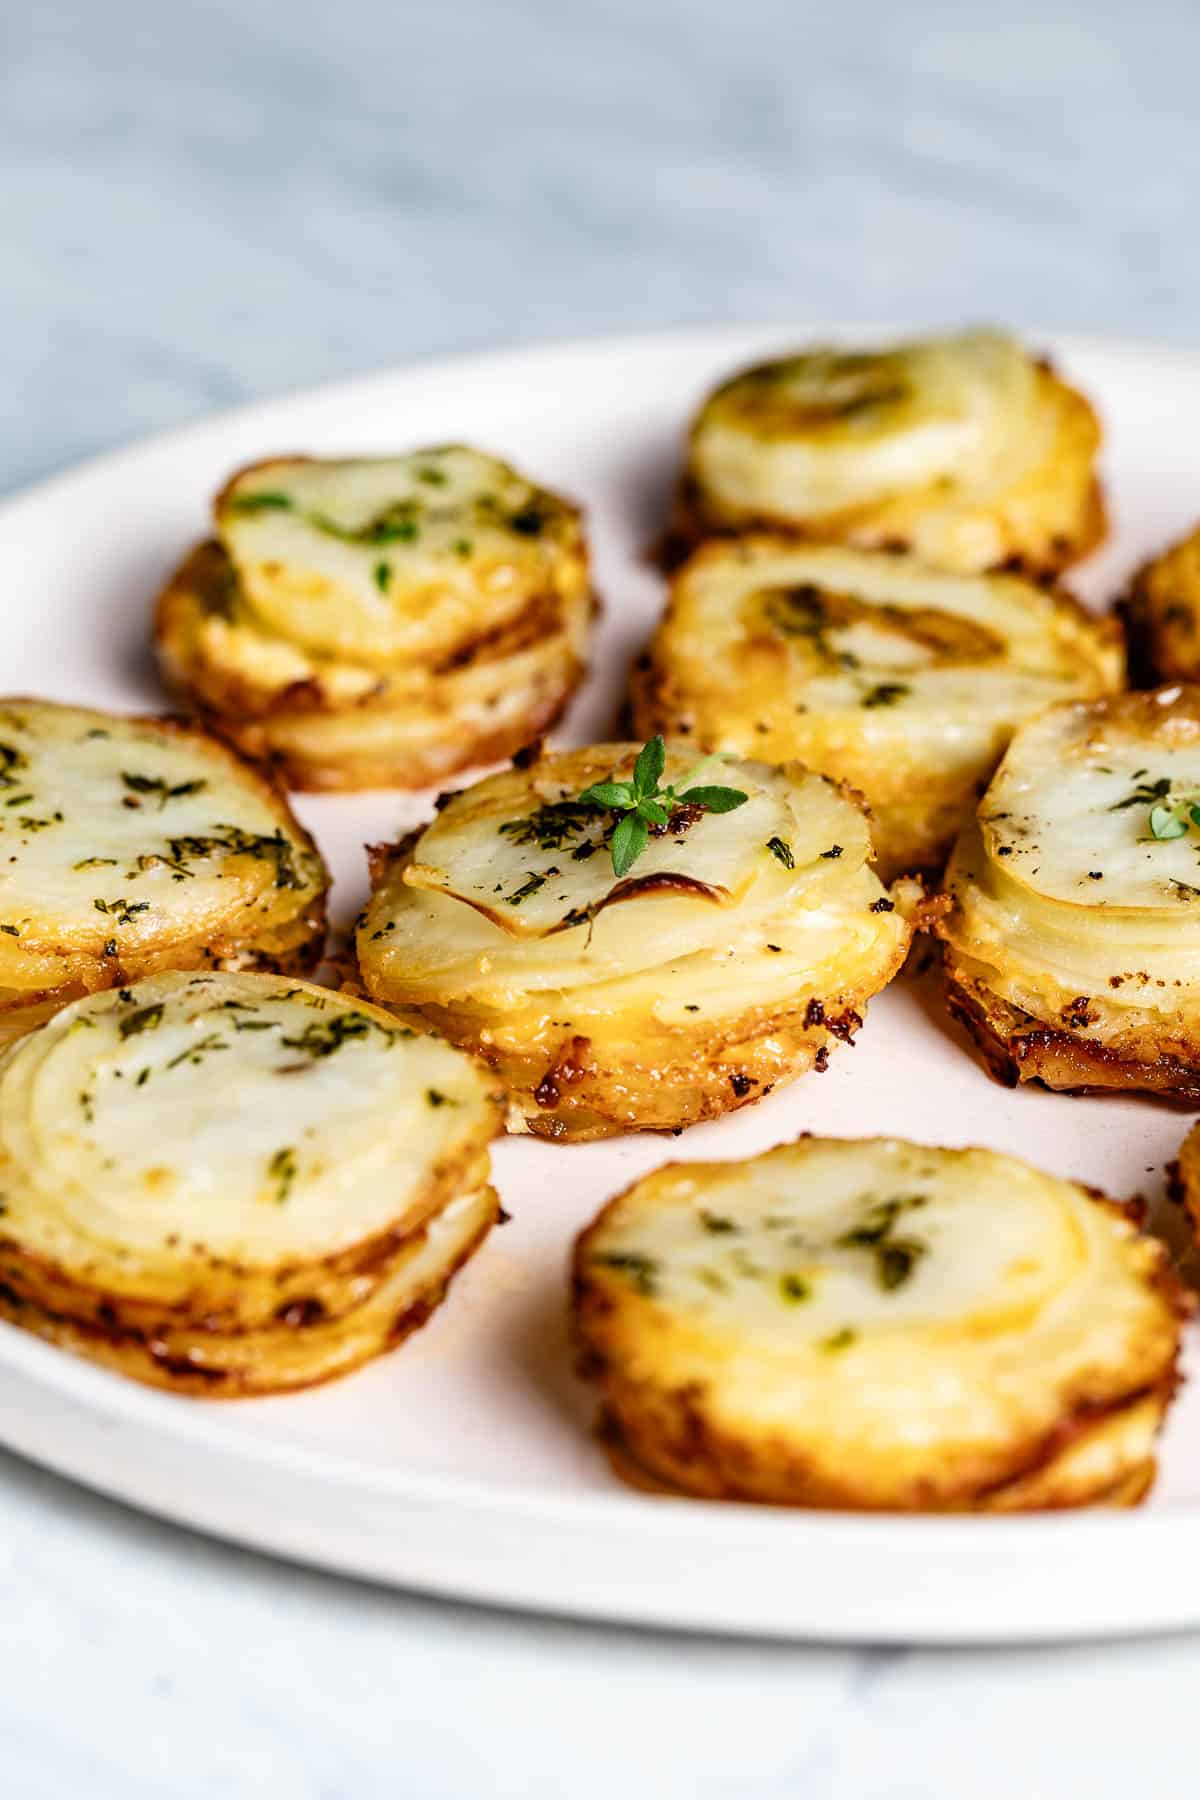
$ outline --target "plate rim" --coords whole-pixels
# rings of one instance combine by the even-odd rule
[[[464,1476],[408,1472],[302,1442],[230,1432],[222,1421],[223,1402],[201,1405],[140,1386],[0,1322],[0,1378],[23,1384],[28,1394],[49,1393],[64,1407],[82,1407],[96,1419],[187,1451],[206,1450],[232,1462],[417,1507],[448,1507],[515,1521],[543,1520],[587,1533],[599,1525],[657,1541],[702,1541],[717,1550],[787,1536],[793,1553],[822,1546],[880,1551],[897,1544],[935,1556],[940,1547],[959,1565],[994,1560],[997,1553],[1056,1552],[1065,1534],[1095,1555],[1140,1544],[1156,1556],[1176,1551],[1200,1524],[1200,1503],[1175,1503],[1161,1511],[1062,1512],[1001,1517],[845,1513],[610,1491],[553,1493]],[[754,346],[816,337],[876,339],[906,330],[887,322],[761,320],[640,332],[565,337],[467,352],[421,356],[380,369],[247,401],[117,445],[0,496],[0,531],[14,528],[20,515],[59,505],[74,486],[120,475],[123,467],[153,451],[186,453],[249,425],[270,431],[273,419],[296,408],[349,406],[389,384],[417,376],[435,382],[497,374],[526,363],[654,354],[755,354]],[[1094,356],[1200,379],[1200,347],[1021,327],[1022,340],[1046,343],[1066,361]],[[293,1552],[137,1495],[137,1480],[84,1475],[4,1431],[0,1441],[39,1464],[135,1507],[271,1554],[293,1558]],[[610,1617],[675,1624],[663,1612],[615,1605]],[[1160,1629],[1167,1615],[1152,1608],[1146,1618],[1109,1628],[1123,1633]],[[577,1616],[606,1616],[567,1597],[561,1609]],[[925,1641],[961,1641],[974,1635],[929,1631]],[[1183,1613],[1200,1623],[1200,1586]],[[435,1592],[467,1592],[415,1580],[411,1584]],[[1023,1633],[1007,1628],[991,1641],[1014,1641]],[[300,1554],[294,1559],[336,1568],[325,1558]],[[551,1611],[554,1603],[542,1598],[528,1604]],[[1063,1636],[1063,1632],[1035,1630],[1032,1636]],[[764,1626],[758,1635],[779,1635],[775,1626]]]

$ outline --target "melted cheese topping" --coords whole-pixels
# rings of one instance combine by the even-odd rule
[[[443,1042],[414,1035],[374,1008],[302,982],[252,975],[170,973],[75,1003],[0,1058],[0,1188],[6,1199],[4,1234],[24,1251],[136,1296],[193,1269],[237,1263],[256,1269],[322,1259],[388,1229],[435,1170],[474,1163],[496,1126],[493,1086],[475,1063]]]
[[[506,628],[534,602],[570,595],[586,582],[586,562],[577,510],[496,459],[462,446],[448,446],[396,457],[340,461],[279,459],[255,465],[235,476],[217,499],[217,527],[238,581],[232,605],[302,651],[379,667],[450,659],[481,638]]]
[[[327,884],[321,860],[274,790],[223,746],[201,734],[151,720],[131,719],[38,701],[0,703],[0,984],[24,989],[54,978],[56,958],[119,955],[217,932],[233,924],[247,938],[303,911]]]
[[[580,1241],[576,1262],[585,1282],[603,1297],[594,1331],[617,1374],[670,1394],[695,1383],[710,1423],[807,1460],[844,1482],[919,1470],[942,1457],[1037,1440],[1081,1394],[1099,1402],[1135,1391],[1170,1368],[1179,1332],[1171,1307],[1153,1282],[1162,1253],[1079,1187],[991,1151],[930,1149],[888,1138],[848,1142],[807,1138],[744,1163],[673,1165],[650,1174],[608,1206]]]
[[[1036,403],[1036,364],[1011,337],[996,331],[974,331],[865,352],[820,347],[745,370],[717,389],[701,411],[692,429],[690,467],[701,486],[727,505],[800,523],[869,506],[905,490],[943,483],[970,491],[1005,482],[1040,453],[1045,439]]]

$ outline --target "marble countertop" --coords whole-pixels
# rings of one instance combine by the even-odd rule
[[[291,0],[46,0],[0,17],[1,492],[117,443],[241,401],[440,351],[695,322],[805,318],[992,319],[1197,344],[1200,13],[1186,0],[1012,0],[1002,9],[968,0],[844,0],[835,8],[794,0],[608,0],[602,8],[576,0]],[[665,1800],[834,1795],[837,1800],[1007,1800],[1014,1787],[1104,1800],[1136,1790],[1163,1800],[1192,1795],[1190,1696],[1200,1678],[1200,1639],[993,1652],[848,1651],[690,1639],[497,1614],[386,1593],[269,1563],[142,1518],[0,1454],[0,1787],[15,1800],[189,1800],[285,1793],[293,1800],[639,1794]]]

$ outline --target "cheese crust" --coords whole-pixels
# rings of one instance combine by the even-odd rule
[[[1101,694],[1120,686],[1124,669],[1119,630],[1112,620],[1093,618],[1073,599],[1012,575],[957,575],[932,570],[909,556],[804,544],[776,534],[705,544],[675,573],[665,614],[631,681],[634,731],[685,737],[699,748],[802,763],[856,788],[868,805],[881,876],[939,869],[1014,731],[1022,721],[1055,700]]]
[[[1088,1190],[991,1151],[933,1149],[893,1139],[833,1140],[809,1137],[744,1162],[673,1164],[655,1171],[612,1200],[579,1238],[574,1253],[572,1320],[582,1373],[597,1384],[605,1412],[634,1462],[679,1492],[784,1505],[923,1512],[996,1511],[1137,1502],[1153,1481],[1155,1437],[1174,1390],[1184,1301],[1158,1241],[1141,1236],[1123,1210]]]
[[[318,851],[272,782],[222,743],[174,720],[126,717],[38,700],[0,700],[0,1041],[33,1027],[67,1001],[91,991],[123,985],[163,968],[242,968],[302,972],[314,967],[323,949],[328,875]]]
[[[1039,576],[1060,572],[1104,539],[1107,521],[1094,465],[1102,431],[1088,400],[1003,332],[974,331],[862,351],[820,346],[753,367],[730,378],[708,398],[692,424],[675,525],[675,540],[691,544],[708,535],[765,528],[868,548],[907,550],[938,566],[966,572],[1009,566]]]
[[[1174,681],[1196,681],[1200,676],[1200,526],[1187,536],[1142,566],[1135,576],[1120,608],[1128,638],[1131,671],[1138,686],[1147,686]]]
[[[328,790],[429,785],[455,770],[509,754],[556,721],[584,673],[595,606],[579,509],[479,452],[454,445],[397,458],[335,462],[279,458],[238,473],[216,499],[217,539],[191,551],[160,594],[154,630],[159,659],[168,683],[247,752],[271,761],[293,787]]]
[[[424,1318],[497,1216],[486,1151],[499,1119],[500,1095],[482,1067],[444,1043],[419,1037],[376,1008],[303,982],[253,974],[171,972],[75,1003],[0,1056],[0,1314],[42,1335],[140,1379],[185,1392],[232,1394],[274,1391],[326,1379],[384,1350]]]
[[[911,940],[912,925],[868,865],[870,842],[863,812],[831,783],[805,770],[729,760],[719,778],[750,796],[736,812],[674,817],[623,880],[613,876],[609,852],[614,816],[574,800],[595,781],[628,778],[636,754],[632,746],[602,745],[545,755],[452,796],[430,828],[374,857],[373,893],[357,933],[359,965],[367,992],[402,1015],[421,1020],[493,1064],[510,1093],[509,1129],[557,1139],[591,1138],[634,1129],[672,1130],[735,1109],[813,1066],[823,1068],[833,1043],[852,1041],[869,999],[898,971]],[[693,758],[685,747],[671,746],[664,780],[684,782]]]
[[[1068,1092],[1139,1088],[1188,1105],[1200,1104],[1200,838],[1186,808],[1193,787],[1200,793],[1200,689],[1174,687],[1051,709],[1019,731],[951,860],[945,880],[950,909],[939,922],[950,1007],[980,1044],[992,1073],[1009,1085],[1032,1079]],[[1177,823],[1159,823],[1158,808],[1178,809]]]

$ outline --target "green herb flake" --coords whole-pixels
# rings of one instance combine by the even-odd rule
[[[268,1165],[268,1174],[275,1184],[274,1200],[278,1204],[283,1204],[287,1200],[298,1173],[295,1149],[289,1145],[276,1151],[272,1156]]]
[[[260,512],[293,510],[294,502],[287,494],[279,491],[260,491],[233,495],[227,499],[226,504],[230,511],[252,515]]]
[[[375,566],[373,572],[374,583],[381,593],[386,594],[390,586],[392,577],[392,567],[387,561],[380,561]]]
[[[700,1221],[705,1231],[714,1235],[736,1234],[740,1229],[734,1220],[726,1216],[716,1214],[702,1207],[699,1212]]]
[[[636,1251],[603,1253],[594,1258],[598,1265],[616,1270],[628,1277],[638,1293],[652,1298],[657,1292],[657,1278],[660,1271],[660,1265],[657,1259]]]
[[[534,872],[529,875],[522,885],[511,894],[505,897],[506,904],[515,907],[520,905],[524,899],[538,892],[545,884],[547,876]]]
[[[162,1002],[141,1008],[122,1018],[119,1025],[119,1035],[122,1040],[156,1029],[162,1021],[164,1010]]]
[[[794,1272],[786,1272],[779,1278],[779,1291],[784,1302],[790,1305],[799,1304],[809,1299],[812,1291],[809,1282]]]
[[[874,686],[863,696],[861,704],[864,708],[871,709],[890,706],[895,704],[909,694],[911,690],[908,684],[896,682],[884,682]]]
[[[162,778],[146,776],[134,772],[120,771],[121,782],[131,795],[157,798],[160,812],[171,800],[196,794],[205,790],[208,785],[207,779],[195,779],[172,785]]]
[[[845,1326],[819,1341],[817,1348],[826,1353],[838,1353],[848,1348],[856,1341],[858,1334],[854,1328]]]
[[[793,870],[795,866],[795,857],[789,844],[779,836],[771,836],[766,845],[767,850],[788,870]]]

